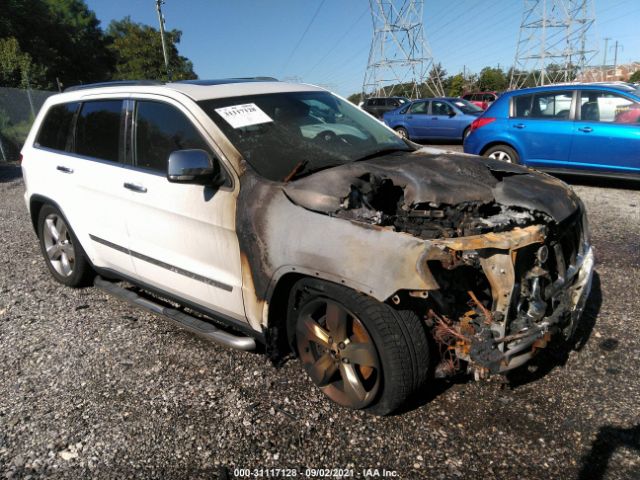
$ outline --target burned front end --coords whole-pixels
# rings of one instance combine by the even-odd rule
[[[424,288],[403,287],[385,300],[399,308],[411,308],[419,311],[440,349],[440,356],[435,375],[442,377],[466,371],[479,378],[510,370],[524,364],[556,334],[568,338],[573,334],[589,293],[594,259],[589,243],[585,212],[581,201],[565,184],[554,178],[514,165],[462,155],[419,152],[353,164],[325,171],[296,182],[285,189],[287,197],[299,206],[381,231],[392,231],[422,241],[422,251],[415,265],[416,273],[424,282]]]
[[[570,218],[560,224],[532,225],[507,232],[487,234],[435,242],[427,257],[427,264],[439,285],[440,289],[432,293],[433,307],[428,310],[426,320],[432,329],[434,337],[441,347],[442,360],[435,371],[439,377],[457,373],[462,367],[460,361],[464,361],[467,369],[477,377],[485,377],[492,373],[504,372],[524,364],[556,334],[569,338],[573,333],[589,292],[594,257],[587,241],[582,210]]]

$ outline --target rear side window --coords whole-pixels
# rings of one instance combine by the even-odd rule
[[[534,95],[532,107],[530,116],[533,118],[550,119],[568,119],[570,115],[573,93],[572,91],[567,91],[565,92],[547,92]]]
[[[523,95],[514,97],[513,102],[513,116],[522,118],[523,117],[528,117],[531,115],[531,111],[533,95]]]
[[[159,102],[147,101],[137,101],[135,120],[136,124],[135,147],[135,157],[137,166],[162,172],[166,172],[169,155],[174,151],[188,149],[202,149],[211,154],[210,149],[191,122],[178,110],[170,105]]]
[[[67,145],[74,115],[79,105],[78,103],[70,103],[53,106],[49,109],[42,124],[35,142],[35,147],[43,147],[61,151],[67,150]]]
[[[120,121],[122,108],[122,100],[107,100],[99,101],[84,102],[78,116],[75,139],[75,153],[81,155],[109,161],[118,162],[119,158]]]
[[[416,114],[427,114],[428,108],[428,103],[426,102],[418,102],[413,104],[412,105],[410,111],[411,113]]]

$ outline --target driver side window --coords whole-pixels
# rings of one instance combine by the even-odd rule
[[[134,153],[136,166],[160,172],[166,172],[168,157],[172,151],[187,149],[202,149],[212,155],[211,150],[190,121],[179,111],[173,106],[159,102],[151,101],[138,101],[136,106],[135,115],[136,132]]]
[[[454,112],[450,105],[442,101],[432,101],[432,115],[437,116],[447,116]]]

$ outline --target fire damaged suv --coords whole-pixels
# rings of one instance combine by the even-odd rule
[[[69,287],[94,284],[136,305],[149,309],[206,338],[238,349],[263,349],[276,363],[296,354],[310,378],[331,400],[348,407],[383,414],[393,411],[434,376],[442,377],[463,372],[482,378],[521,366],[556,336],[572,336],[590,289],[593,263],[584,206],[569,187],[557,179],[514,164],[425,148],[399,137],[367,113],[321,88],[263,79],[163,83],[131,82],[86,86],[48,98],[22,150],[27,203],[46,263],[53,277]]]

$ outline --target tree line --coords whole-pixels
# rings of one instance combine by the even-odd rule
[[[84,0],[0,0],[0,86],[51,90],[79,84],[111,80],[146,79],[167,80],[167,75],[163,58],[160,34],[156,28],[132,21],[130,17],[111,21],[106,29],[102,29],[94,12],[88,8]],[[166,35],[170,68],[174,80],[197,78],[190,60],[179,54],[177,47],[181,37],[181,30],[167,30]]]
[[[508,90],[512,74],[525,77],[522,84],[522,88],[537,86],[533,72],[525,72],[511,68],[504,70],[500,66],[494,67],[489,66],[485,67],[478,73],[449,75],[439,62],[431,68],[427,79],[432,82],[439,77],[443,88],[444,96],[458,97],[466,93],[490,91],[503,92]],[[386,87],[387,96],[402,96],[411,98],[413,83],[401,83]],[[426,82],[418,85],[418,98],[429,98],[434,96]],[[351,95],[347,98],[355,104],[362,102],[363,94],[359,92]],[[552,76],[562,67],[551,64],[546,67],[548,75]],[[578,71],[573,71],[570,75],[571,79],[575,79]]]

